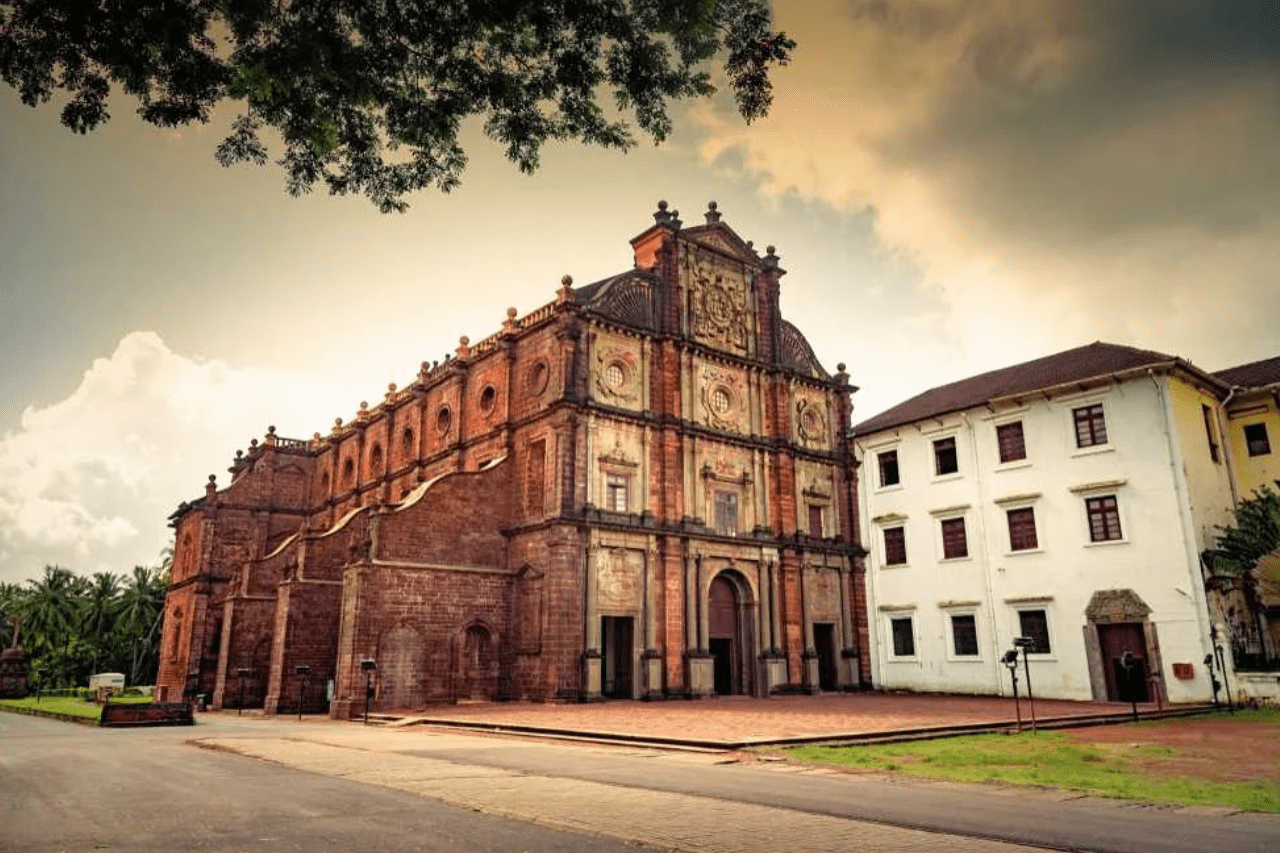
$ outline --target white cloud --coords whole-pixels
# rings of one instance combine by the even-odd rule
[[[209,473],[224,473],[236,448],[274,424],[282,435],[306,435],[329,420],[321,412],[332,412],[335,400],[351,399],[350,390],[277,371],[232,367],[221,361],[192,359],[172,352],[154,332],[133,332],[122,339],[110,357],[95,360],[80,385],[68,398],[42,409],[26,408],[19,429],[0,437],[0,580],[15,581],[38,575],[44,564],[60,564],[82,573],[106,569],[124,572],[137,563],[154,563],[170,535],[165,520],[181,500],[199,496]]]
[[[1247,19],[1215,4],[1106,4],[1053,0],[971,3],[942,0],[861,0],[822,4],[778,2],[778,24],[799,41],[794,63],[776,74],[776,101],[768,119],[747,128],[711,108],[696,113],[709,135],[701,150],[706,162],[738,164],[770,195],[795,194],[846,210],[874,207],[879,238],[918,263],[933,300],[876,339],[858,343],[852,364],[878,364],[865,381],[902,387],[898,400],[940,382],[1098,339],[1174,352],[1213,370],[1280,352],[1280,294],[1272,270],[1280,238],[1280,174],[1272,166],[1280,139],[1280,67],[1274,48]]]

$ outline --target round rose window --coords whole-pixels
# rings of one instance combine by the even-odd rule
[[[723,388],[714,388],[711,393],[710,398],[713,410],[720,415],[726,414],[732,408],[732,399],[728,391]]]
[[[605,380],[608,386],[615,389],[620,388],[625,384],[626,375],[622,366],[619,363],[615,362],[608,365],[605,371]]]

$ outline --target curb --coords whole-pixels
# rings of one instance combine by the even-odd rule
[[[935,739],[985,733],[1006,733],[1015,730],[1016,721],[1006,719],[942,726],[917,727],[891,730],[845,732],[775,737],[759,737],[730,740],[673,737],[507,723],[491,723],[451,718],[413,717],[404,718],[381,715],[382,725],[427,725],[500,734],[515,734],[659,748],[716,751],[729,751],[765,747],[780,747],[819,744],[826,745],[853,745]],[[1049,717],[1037,719],[1037,729],[1080,728],[1133,722],[1133,713],[1114,713]],[[1206,704],[1165,709],[1161,712],[1143,710],[1138,712],[1139,721],[1198,715],[1213,712],[1214,706]],[[1023,730],[1031,724],[1024,719]]]
[[[99,719],[57,713],[35,708],[18,707],[0,704],[0,712],[43,717],[64,721],[97,728],[101,725]]]

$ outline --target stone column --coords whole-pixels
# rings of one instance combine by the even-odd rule
[[[585,585],[584,616],[585,620],[582,691],[583,701],[594,701],[601,698],[600,621],[598,611],[598,570],[597,561],[600,548],[596,545],[590,545],[585,552]]]

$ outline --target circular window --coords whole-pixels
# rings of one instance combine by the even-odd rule
[[[549,367],[545,361],[539,361],[530,368],[527,378],[527,387],[530,393],[536,396],[542,394],[545,390],[549,381]]]
[[[482,391],[480,397],[480,408],[485,413],[489,413],[493,411],[496,400],[496,392],[493,386],[486,386]]]
[[[438,431],[442,434],[449,432],[451,422],[451,413],[448,407],[444,405],[438,412],[436,420],[436,426]]]
[[[722,387],[717,387],[711,391],[710,399],[713,411],[717,414],[723,415],[729,412],[732,407],[732,398],[728,390]]]
[[[607,386],[614,389],[619,389],[626,383],[626,371],[622,364],[618,362],[612,362],[606,367],[604,376]]]

